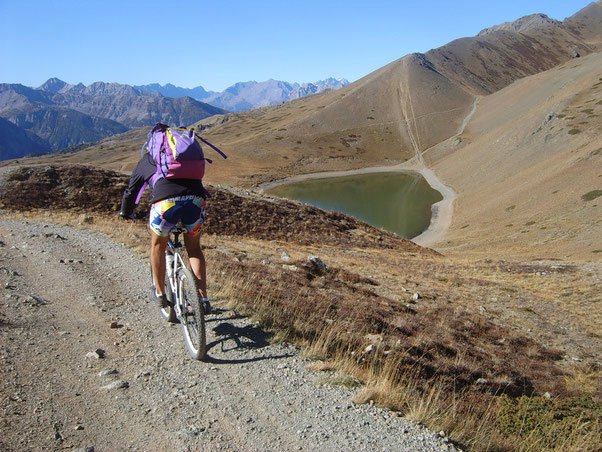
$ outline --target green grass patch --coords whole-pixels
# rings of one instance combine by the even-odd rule
[[[508,212],[515,209],[516,207],[516,205],[512,205],[505,208],[507,209],[504,209]]]
[[[274,140],[281,140],[285,137],[280,136],[278,136],[274,138],[276,139]]]
[[[582,130],[575,128],[571,129],[568,132],[569,135],[575,135],[582,132],[580,131]]]
[[[564,114],[560,114],[556,116],[560,119],[567,117],[566,116],[565,114]]]
[[[602,253],[602,249],[595,249],[597,250],[594,250],[591,252],[595,254]]]
[[[530,221],[524,224],[527,226],[530,226],[535,224],[537,222],[533,221]]]
[[[582,200],[586,201],[590,201],[595,199],[602,195],[602,190],[593,190],[589,192],[582,195],[581,198]]]
[[[585,109],[581,110],[582,113],[591,114],[593,113],[593,109],[589,108],[587,109]]]

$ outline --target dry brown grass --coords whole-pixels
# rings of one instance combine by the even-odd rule
[[[346,380],[341,375],[351,375],[365,383],[365,388],[353,399],[358,403],[373,402],[399,411],[408,417],[425,423],[433,428],[446,431],[452,439],[475,450],[514,450],[523,439],[515,436],[511,441],[497,427],[497,407],[495,394],[541,394],[545,391],[568,395],[580,383],[568,384],[570,377],[553,364],[558,356],[525,337],[517,336],[465,311],[457,310],[450,317],[439,310],[419,312],[428,325],[436,325],[435,329],[408,330],[398,336],[392,335],[382,319],[396,317],[382,314],[388,302],[377,296],[368,307],[356,297],[356,291],[342,283],[337,288],[337,307],[350,303],[359,307],[348,306],[336,312],[323,307],[333,308],[326,292],[317,293],[307,274],[276,269],[277,278],[272,275],[273,268],[256,268],[249,262],[219,262],[221,257],[213,254],[211,262],[234,279],[220,288],[219,296],[229,299],[231,305],[252,315],[270,328],[284,331],[284,338],[304,344],[306,357],[324,360],[312,366],[318,371],[338,371],[340,376],[333,377],[337,385]],[[582,441],[589,442],[585,450],[593,450],[592,433],[584,422],[578,427],[588,433],[589,441],[576,433],[562,445],[570,448]],[[507,355],[493,346],[487,346],[487,338],[493,343],[504,340]],[[366,353],[366,347],[376,336],[383,336],[373,351]],[[523,450],[533,450],[528,436]],[[475,384],[478,377],[487,379],[482,385]],[[302,263],[296,262],[297,267],[311,273]],[[302,283],[295,287],[294,278],[300,278]],[[331,285],[320,282],[321,290]]]

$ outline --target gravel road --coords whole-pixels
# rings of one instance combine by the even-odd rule
[[[260,327],[233,311],[221,310],[208,318],[208,359],[203,362],[190,360],[177,325],[169,325],[161,319],[157,309],[146,298],[148,287],[147,264],[122,244],[115,243],[102,234],[57,225],[13,220],[5,213],[0,214],[0,396],[2,411],[0,450],[47,450],[70,449],[104,451],[121,450],[278,451],[301,450],[340,451],[424,451],[457,450],[443,437],[379,407],[352,404],[353,389],[319,383],[323,375],[305,369],[308,361],[300,356],[297,348],[286,344],[270,344]]]

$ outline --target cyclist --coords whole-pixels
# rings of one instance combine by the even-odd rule
[[[149,226],[151,230],[151,264],[154,281],[150,291],[150,299],[163,308],[170,306],[164,290],[165,273],[165,252],[169,238],[170,231],[179,220],[187,231],[184,235],[184,241],[189,258],[191,268],[197,284],[205,314],[211,313],[211,306],[207,297],[206,267],[205,260],[200,243],[200,229],[204,221],[205,207],[205,199],[209,196],[200,179],[175,179],[159,178],[152,187],[151,200],[151,209],[149,217]],[[122,200],[120,216],[127,219],[132,219],[135,207],[136,197],[157,170],[156,164],[151,154],[146,152],[137,164],[131,175],[128,186],[125,191]]]

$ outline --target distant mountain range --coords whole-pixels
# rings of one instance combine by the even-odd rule
[[[272,80],[260,83],[254,82],[239,83],[220,93],[205,91],[201,86],[191,89],[181,88],[170,84],[163,86],[155,84],[138,87],[123,84],[98,82],[86,86],[82,84],[72,85],[57,78],[52,78],[36,89],[19,84],[0,84],[0,160],[21,157],[25,155],[53,152],[68,147],[97,141],[109,136],[127,131],[132,128],[152,125],[159,122],[175,125],[189,125],[212,115],[227,113],[226,109],[213,105],[226,105],[228,110],[243,110],[280,103],[310,94],[336,89],[349,83],[345,80],[330,79],[302,85]],[[199,101],[194,98],[211,100],[212,104]]]
[[[171,84],[164,85],[154,84],[135,86],[135,88],[148,92],[156,92],[169,97],[175,97],[188,96],[200,101],[234,112],[238,112],[283,103],[309,95],[321,93],[326,91],[339,89],[350,83],[345,79],[328,78],[317,82],[301,84],[275,80],[271,79],[263,82],[250,81],[237,83],[221,92],[207,91],[201,86],[191,89],[178,87]]]
[[[187,97],[174,99],[136,89],[128,85],[113,83],[96,82],[87,87],[82,84],[71,85],[53,77],[37,89],[17,84],[0,84],[0,116],[13,125],[10,126],[3,121],[0,131],[0,159],[15,158],[34,153],[50,152],[83,143],[94,142],[106,137],[127,131],[131,128],[150,125],[160,122],[187,125],[199,120],[226,111]],[[34,141],[29,143],[26,138]]]

